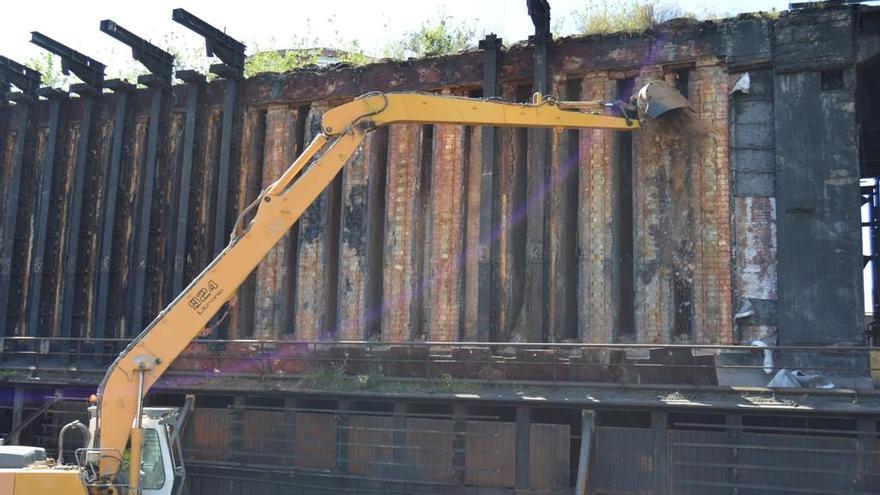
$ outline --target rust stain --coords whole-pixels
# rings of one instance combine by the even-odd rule
[[[428,339],[435,341],[458,341],[461,305],[462,276],[464,259],[464,221],[463,214],[465,187],[465,128],[461,126],[435,125],[433,139],[433,164],[431,178],[431,208],[430,221],[431,225],[428,254],[426,258],[426,280],[423,285],[429,289],[423,310],[428,324]]]
[[[304,213],[298,222],[299,226],[296,249],[297,253],[296,270],[297,284],[295,317],[297,338],[307,340],[330,338],[335,334],[335,329],[330,327],[329,289],[331,284],[328,278],[331,272],[331,263],[337,263],[328,256],[332,245],[332,227],[336,225],[334,215],[337,211],[338,205],[334,201],[338,199],[338,179],[332,183]],[[328,105],[319,103],[312,106],[306,119],[305,137],[304,142],[310,142],[320,131],[320,118]]]
[[[367,321],[367,307],[366,286],[367,280],[368,206],[369,181],[374,179],[370,177],[370,160],[375,159],[376,155],[371,148],[377,143],[371,134],[358,149],[348,164],[343,168],[340,197],[342,202],[341,209],[340,229],[338,304],[338,338],[342,340],[364,340]]]
[[[421,187],[419,169],[421,127],[412,123],[390,126],[387,180],[385,223],[384,273],[383,278],[384,307],[382,336],[385,341],[402,341],[411,339],[416,326],[411,309],[417,287],[414,251],[418,248],[414,233],[416,201]]]
[[[611,165],[611,137],[609,132],[597,129],[580,131],[579,136],[580,177],[578,222],[579,270],[578,292],[579,310],[579,337],[583,342],[602,343],[612,342],[612,313],[614,308],[607,302],[612,300],[612,275],[611,271],[612,243],[612,195],[616,187],[631,187],[631,184],[613,184]],[[590,73],[582,81],[582,97],[586,100],[609,100],[615,97],[615,84],[606,73]]]
[[[479,238],[480,228],[480,206],[482,201],[480,188],[482,171],[481,151],[482,147],[482,130],[478,127],[471,127],[466,130],[470,136],[470,147],[464,152],[468,154],[467,162],[466,179],[467,188],[465,220],[465,230],[464,288],[462,333],[463,341],[478,341],[478,301],[479,278],[478,274],[481,258]],[[486,198],[487,202],[493,198]]]
[[[288,328],[291,308],[290,281],[291,234],[287,234],[257,267],[254,313],[254,336],[258,338],[278,338],[285,334],[291,333],[293,329]],[[285,105],[276,105],[267,108],[263,166],[262,173],[262,188],[268,187],[287,167],[296,153],[297,110]]]

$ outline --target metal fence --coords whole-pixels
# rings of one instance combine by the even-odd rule
[[[464,486],[511,487],[516,485],[515,445],[517,432],[515,423],[496,416],[481,414],[418,413],[401,409],[392,411],[358,410],[347,406],[329,409],[310,407],[263,407],[234,405],[227,408],[201,408],[195,410],[185,450],[188,464],[204,468],[231,466],[287,474],[289,484],[311,486],[319,479],[334,479],[335,486],[383,484],[388,493],[407,492],[406,486],[418,486],[421,493]],[[568,424],[528,424],[531,445],[538,454],[529,462],[530,488],[544,490],[568,490],[571,477],[570,442],[576,438]]]

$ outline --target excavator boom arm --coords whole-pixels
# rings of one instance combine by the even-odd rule
[[[259,196],[253,221],[239,232],[235,232],[230,243],[206,269],[139,335],[134,339],[109,368],[100,386],[98,394],[98,446],[105,451],[124,452],[141,399],[193,339],[197,337],[253,270],[325,189],[351,157],[369,130],[392,123],[452,124],[558,128],[600,128],[625,131],[638,129],[638,121],[563,109],[552,100],[542,100],[538,94],[533,104],[519,104],[418,93],[372,93],[327,111],[322,118],[322,131],[284,173]],[[101,476],[114,476],[113,470],[118,464],[107,459],[100,463]],[[139,384],[139,374],[143,374],[143,382]]]

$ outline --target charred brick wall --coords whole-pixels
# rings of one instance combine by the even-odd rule
[[[646,34],[559,39],[548,48],[553,93],[567,99],[625,99],[645,81],[664,78],[688,96],[697,118],[668,125],[656,122],[632,136],[600,130],[555,132],[550,135],[544,177],[535,177],[527,131],[501,128],[491,143],[478,128],[447,125],[396,125],[370,134],[351,162],[241,288],[214,334],[229,338],[434,340],[474,340],[483,336],[501,341],[672,342],[727,343],[776,335],[778,325],[803,326],[805,321],[789,310],[777,321],[777,303],[783,297],[800,304],[814,297],[799,291],[796,275],[781,296],[783,241],[800,242],[779,220],[800,210],[781,210],[777,183],[798,168],[792,130],[828,105],[854,106],[853,91],[835,93],[834,100],[780,116],[782,98],[797,99],[809,90],[792,86],[829,67],[852,72],[852,50],[839,50],[840,40],[857,29],[858,8],[789,12],[778,18],[748,16],[716,22],[674,21]],[[158,312],[214,257],[218,225],[229,230],[236,217],[292,160],[317,133],[322,111],[368,91],[430,91],[464,96],[482,94],[485,54],[479,50],[452,56],[255,76],[238,85],[190,79],[155,96],[156,89],[106,92],[90,102],[76,96],[0,107],[0,197],[4,206],[1,303],[4,335],[130,337]],[[818,174],[831,167],[823,194],[831,206],[816,223],[857,231],[857,206],[848,213],[846,197],[858,182],[858,167],[845,150],[822,155],[833,163],[808,165]],[[510,101],[525,101],[531,94],[532,48],[522,43],[500,51],[497,94]],[[837,283],[833,322],[843,341],[853,334],[862,303],[857,270],[852,280],[819,274],[811,284]],[[858,237],[823,230],[822,252],[837,252],[844,267],[860,260]],[[795,40],[796,26],[821,21],[838,30],[838,38]],[[481,195],[486,150],[495,157],[490,196]],[[545,308],[530,308],[525,297],[536,283],[543,284]],[[834,137],[814,123],[813,144],[821,155]],[[491,247],[481,251],[481,221],[490,218]],[[834,121],[843,135],[854,125],[851,112]],[[542,218],[543,234],[529,231],[529,218]],[[530,262],[542,267],[540,278],[526,276]],[[488,308],[479,308],[481,291],[491,295]],[[481,261],[488,261],[490,277],[480,278]],[[231,166],[225,179],[218,165],[225,158]],[[84,121],[85,105],[94,105],[92,121]],[[745,91],[732,91],[745,77],[750,83]],[[225,198],[229,208],[218,213],[218,197]],[[528,246],[536,240],[542,244],[536,256]],[[138,272],[143,274],[143,292],[136,290]],[[72,239],[77,239],[77,257],[70,257]],[[734,321],[743,306],[752,313]],[[223,105],[230,90],[235,105]],[[795,41],[814,48],[797,51]]]

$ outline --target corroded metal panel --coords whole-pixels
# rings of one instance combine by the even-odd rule
[[[241,165],[238,181],[240,185],[240,191],[237,211],[242,212],[250,204],[257,199],[263,186],[263,176],[264,150],[266,135],[267,111],[250,107],[244,110]],[[254,270],[236,294],[233,310],[235,325],[230,335],[231,338],[245,338],[254,336],[254,322],[256,275]],[[248,217],[244,222],[249,222],[252,217]]]
[[[649,495],[655,493],[654,474],[655,465],[651,454],[653,442],[651,429],[643,428],[632,428],[603,426],[596,429],[594,449],[597,454],[591,457],[589,488],[599,493],[619,493]]]
[[[387,176],[383,286],[383,324],[382,335],[384,340],[393,341],[407,340],[417,337],[417,313],[411,310],[420,301],[421,287],[417,275],[416,251],[424,249],[413,228],[418,221],[417,199],[421,189],[421,175],[419,171],[422,127],[414,124],[398,124],[390,127]]]
[[[577,220],[578,272],[577,290],[578,294],[579,340],[585,342],[605,343],[613,341],[612,326],[613,299],[612,248],[612,196],[615,188],[633,187],[629,184],[613,184],[611,153],[612,137],[609,131],[597,129],[580,131],[578,137],[578,216]],[[614,97],[614,84],[607,73],[591,73],[582,79],[581,95],[584,100],[604,100]]]
[[[295,237],[297,230],[293,230],[272,250],[256,269],[256,281],[254,315],[254,336],[261,338],[274,338],[293,333],[292,323],[293,297],[290,291],[292,285],[291,278],[295,276],[292,264]],[[265,139],[261,180],[263,189],[271,184],[291,163],[297,152],[296,141],[299,111],[286,105],[268,107],[265,119]]]
[[[368,315],[367,298],[368,242],[369,221],[368,198],[370,190],[370,182],[378,179],[372,172],[377,155],[372,148],[378,142],[370,136],[355,153],[348,165],[341,172],[340,196],[339,273],[337,299],[338,303],[337,314],[338,337],[342,340],[361,340],[366,338],[366,330]]]
[[[460,338],[465,341],[474,341],[487,340],[496,302],[488,297],[491,293],[492,253],[495,243],[490,240],[482,246],[480,241],[484,215],[488,224],[485,228],[487,239],[491,239],[493,234],[492,211],[494,204],[494,189],[489,190],[491,197],[483,199],[483,175],[485,168],[482,162],[484,132],[481,127],[469,127],[465,129],[467,159],[465,172],[466,190],[464,220],[463,290],[462,327]],[[480,313],[480,284],[484,285],[484,303],[487,307]],[[486,180],[490,186],[495,179],[491,173]],[[481,275],[481,269],[485,271],[485,275]]]
[[[462,126],[446,126],[436,125],[433,132],[433,163],[430,176],[430,213],[425,213],[430,225],[427,251],[424,262],[425,266],[423,285],[428,296],[423,299],[423,313],[428,339],[435,341],[459,341],[462,304],[462,285],[466,256],[464,249],[465,226],[464,221],[464,206],[468,185],[466,181],[466,129]]]
[[[626,37],[560,38],[548,46],[547,68],[553,92],[564,98],[617,98],[621,82],[667,79],[687,92],[703,131],[696,139],[651,123],[632,138],[633,178],[617,176],[623,141],[604,131],[565,131],[549,134],[547,162],[523,129],[498,129],[490,143],[484,129],[449,126],[397,126],[370,134],[354,160],[243,287],[215,336],[302,338],[552,341],[733,342],[734,294],[773,309],[769,288],[775,276],[773,185],[767,163],[767,118],[774,118],[773,91],[757,92],[770,76],[793,98],[804,82],[793,71],[845,68],[853,60],[852,48],[840,45],[853,25],[852,12],[836,8],[826,12],[797,12],[777,20],[754,16],[704,23],[678,21],[661,25],[656,33]],[[17,138],[19,104],[0,111],[4,138],[3,165],[20,156],[17,212],[6,208],[4,222],[6,278],[4,327],[25,331],[27,292],[40,292],[35,328],[74,335],[128,336],[136,331],[209,263],[226,238],[234,216],[291,162],[325,109],[370,90],[426,90],[450,94],[475,94],[482,84],[494,84],[506,101],[524,101],[531,97],[535,50],[529,44],[500,49],[494,62],[482,50],[400,63],[388,60],[360,67],[341,66],[262,75],[237,82],[233,92],[228,81],[198,82],[169,88],[157,122],[150,122],[152,88],[129,93],[123,119],[114,111],[121,94],[95,96],[107,103],[88,130],[79,129],[83,110],[76,102],[59,135],[59,174],[53,175],[52,190],[66,198],[50,209],[45,229],[36,228],[39,162],[45,155],[48,134],[29,133],[32,150]],[[753,72],[756,93],[745,99],[736,96],[728,119],[729,86],[746,69]],[[80,230],[73,281],[62,285],[60,260],[73,246],[71,231]],[[821,94],[822,108],[850,108],[854,97],[847,87]],[[89,142],[81,199],[65,195],[78,190],[77,141]],[[769,334],[775,326],[766,318],[742,328],[749,336]],[[819,37],[807,38],[797,28],[813,20],[829,29]],[[616,209],[632,191],[633,225]],[[3,198],[9,200],[15,167],[4,167]],[[110,163],[118,164],[117,193],[107,195]],[[754,138],[755,142],[738,142],[731,172],[727,140]],[[803,41],[826,48],[814,57],[797,44]],[[755,128],[744,134],[729,130],[730,122]],[[39,270],[35,270],[37,243],[45,246]],[[243,109],[243,125],[235,126],[237,116],[230,106]],[[487,65],[497,64],[497,79],[483,72]],[[857,314],[857,299],[850,296],[847,311]],[[82,204],[82,216],[61,203]],[[829,191],[845,190],[834,175]],[[39,102],[44,120],[50,102]],[[53,238],[55,231],[66,233],[66,242]]]
[[[297,241],[294,248],[296,252],[296,262],[295,325],[297,338],[305,340],[334,338],[338,330],[335,325],[338,267],[339,208],[341,175],[337,177],[306,210],[298,222]],[[321,132],[320,119],[327,106],[322,104],[316,104],[311,107],[305,122],[304,142],[308,143]]]

